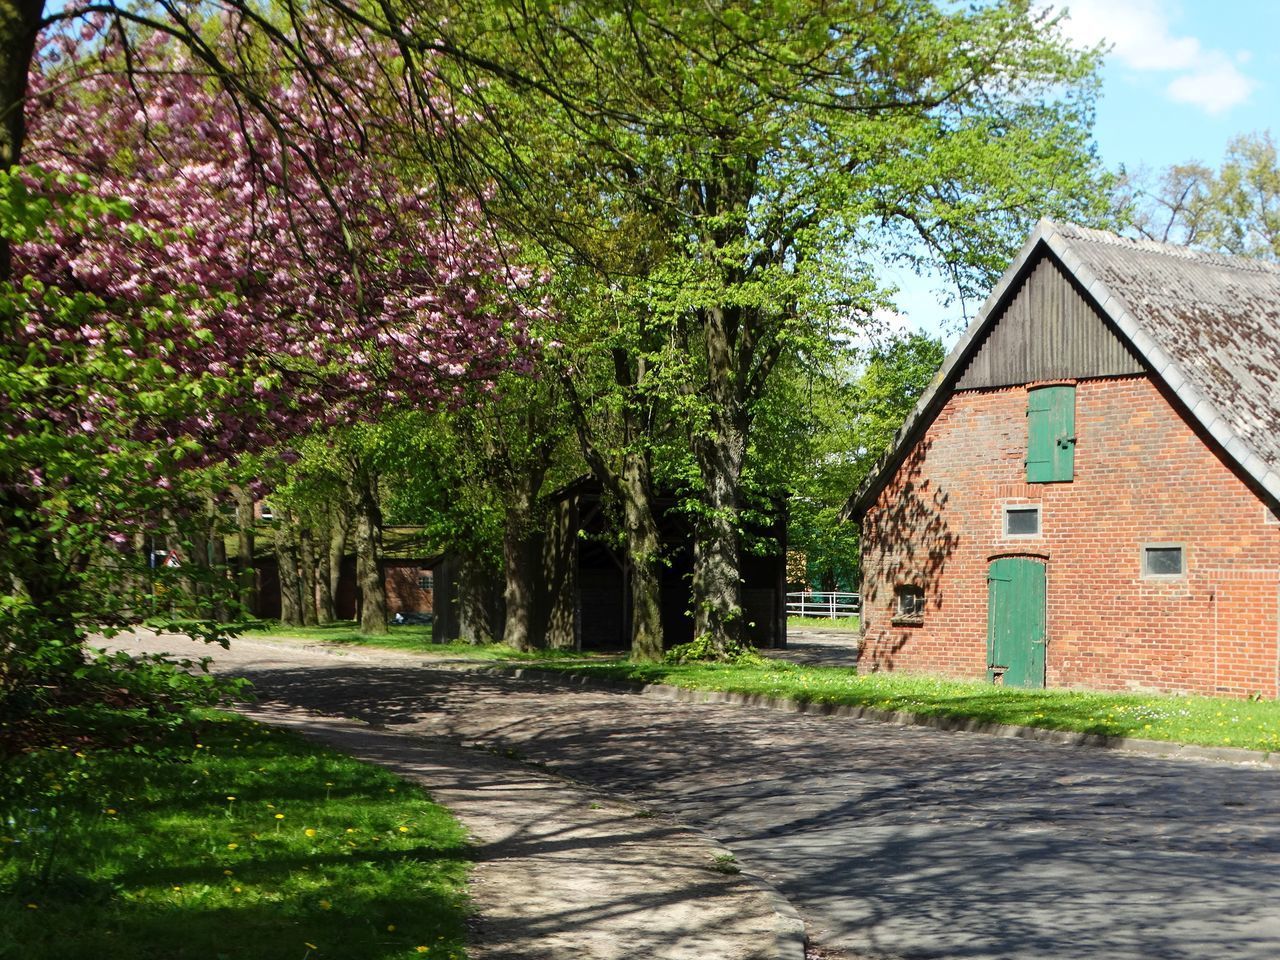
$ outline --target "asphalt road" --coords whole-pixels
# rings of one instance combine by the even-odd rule
[[[253,681],[263,699],[491,746],[674,815],[720,840],[771,879],[805,917],[811,939],[830,955],[858,958],[1038,958],[1244,958],[1272,960],[1280,956],[1280,772],[1244,766],[1172,760],[831,717],[807,716],[726,705],[680,703],[533,681],[425,668],[407,659],[375,655],[341,656],[243,642],[218,660]]]

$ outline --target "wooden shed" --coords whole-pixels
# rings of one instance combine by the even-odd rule
[[[586,650],[623,650],[629,645],[631,624],[630,571],[627,556],[612,546],[601,487],[592,479],[582,479],[552,494],[552,519],[545,541],[544,556],[545,608],[542,616],[551,643]],[[770,528],[755,532],[777,547],[766,556],[744,555],[744,609],[749,640],[758,647],[780,647],[786,644],[786,515],[779,505]],[[665,642],[669,647],[693,639],[690,580],[693,562],[693,533],[688,519],[678,508],[674,497],[658,497],[657,511],[666,564],[662,574],[662,616]]]

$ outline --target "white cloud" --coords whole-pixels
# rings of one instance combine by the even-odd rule
[[[1067,8],[1068,15],[1061,25],[1062,32],[1071,41],[1082,47],[1105,43],[1111,46],[1111,55],[1125,66],[1137,71],[1176,74],[1164,89],[1171,100],[1199,107],[1211,113],[1221,112],[1246,101],[1257,85],[1236,66],[1248,62],[1248,52],[1237,53],[1234,58],[1221,50],[1206,49],[1197,37],[1174,33],[1170,4],[1156,0],[1067,0],[1058,6]]]
[[[1210,59],[1190,72],[1177,77],[1168,84],[1166,91],[1171,100],[1198,106],[1212,114],[1220,113],[1247,100],[1254,89],[1254,82],[1239,72],[1231,61],[1224,57]]]

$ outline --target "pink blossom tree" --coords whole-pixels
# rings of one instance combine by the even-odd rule
[[[112,570],[97,550],[107,533],[123,541],[187,467],[227,460],[286,439],[316,424],[373,415],[390,405],[431,406],[455,402],[528,354],[527,322],[540,311],[532,272],[512,263],[473,201],[456,200],[416,182],[397,161],[390,141],[329,102],[375,103],[389,54],[330,38],[319,59],[332,64],[324,98],[313,95],[316,78],[255,68],[255,79],[275,107],[269,114],[225,93],[188,49],[158,33],[128,36],[89,16],[77,34],[60,31],[37,42],[38,68],[30,79],[26,168],[5,173],[0,188],[0,230],[12,244],[13,278],[4,291],[0,343],[0,475],[1,567],[23,588],[15,605],[0,611],[0,690],[16,682],[15,651],[34,636],[52,635],[63,652],[76,648],[81,611],[104,612],[103,591],[93,591],[93,571]],[[441,122],[462,123],[442,108]]]

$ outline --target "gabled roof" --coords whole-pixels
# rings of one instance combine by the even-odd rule
[[[1202,252],[1179,246],[1125,238],[1107,232],[1041,220],[896,436],[888,452],[846,506],[843,517],[859,518],[945,404],[955,384],[991,326],[996,323],[1029,266],[1047,252],[1078,285],[1154,376],[1179,399],[1191,421],[1200,425],[1273,503],[1280,504],[1280,265]]]

